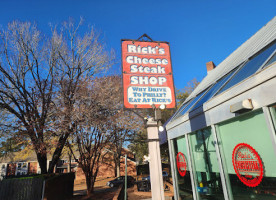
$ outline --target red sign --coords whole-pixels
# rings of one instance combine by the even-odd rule
[[[234,169],[238,177],[245,185],[250,187],[254,187],[258,186],[261,182],[263,177],[263,165],[261,159],[259,155],[255,149],[249,145],[245,143],[239,143],[234,149],[232,155],[232,161]]]
[[[176,160],[178,172],[179,172],[180,176],[184,177],[186,173],[187,167],[187,165],[185,157],[183,153],[179,152],[177,155]]]
[[[152,103],[157,106],[164,104],[168,108],[175,108],[175,98],[170,53],[169,44],[165,42],[145,42],[128,40],[124,40],[122,43],[122,67],[123,75],[124,97],[124,106],[127,108],[151,108]]]

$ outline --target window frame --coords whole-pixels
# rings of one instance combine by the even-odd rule
[[[226,90],[221,92],[220,94],[220,92],[228,82],[230,82],[237,73],[247,64],[249,60],[248,59],[246,60],[232,70],[236,70],[235,71],[229,78],[220,88],[213,96],[214,97],[223,93],[235,86],[236,85],[234,85]]]
[[[262,65],[260,68],[261,69],[258,69],[256,73],[258,73],[260,71],[265,69],[270,66],[274,63],[276,62],[276,61],[275,61],[271,63],[266,67],[265,68],[266,65],[270,60],[273,56],[276,56],[276,48],[273,52],[268,58]]]
[[[252,77],[262,69],[269,60],[274,54],[276,52],[276,48],[268,57],[260,66],[256,71],[256,72],[247,77],[225,90],[220,93],[220,92],[224,87],[227,84],[240,72],[242,68],[246,66],[250,61],[258,56],[262,53],[264,52],[274,45],[276,45],[276,40],[274,40],[274,41],[267,45],[263,48],[247,59],[242,63],[241,64],[237,70],[229,79],[221,88],[214,96],[218,95],[230,90],[232,88],[236,86],[241,83],[247,79],[251,78]]]

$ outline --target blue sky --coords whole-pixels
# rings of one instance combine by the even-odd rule
[[[77,20],[82,16],[85,20],[85,23],[93,25],[102,32],[109,48],[115,48],[118,61],[120,62],[121,54],[120,49],[121,39],[136,39],[146,32],[153,40],[170,42],[172,60],[174,76],[174,80],[176,88],[183,88],[190,79],[196,78],[200,81],[207,74],[205,62],[212,61],[217,65],[221,62],[232,52],[276,15],[276,4],[275,0],[233,0],[229,1],[201,0],[197,1],[185,0],[142,0],[138,1],[130,0],[66,0],[61,1],[57,0],[32,1],[28,0],[0,0],[0,24],[5,27],[7,23],[14,20],[29,21],[36,22],[40,29],[47,31],[49,28],[49,22],[56,24],[60,23],[71,17]],[[119,63],[117,67],[121,67]]]

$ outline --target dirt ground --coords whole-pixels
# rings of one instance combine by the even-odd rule
[[[112,200],[115,194],[117,188],[103,188],[98,187],[94,189],[96,190],[95,191],[94,194],[90,195],[91,196],[83,195],[74,195],[74,197],[70,200]]]
[[[102,178],[104,179],[98,178],[100,179],[96,180],[94,192],[94,194],[87,196],[86,192],[87,186],[86,188],[85,180],[75,182],[74,187],[74,198],[73,196],[72,200],[88,200],[92,199],[103,200],[107,200],[112,199],[116,192],[117,188],[111,188],[107,186],[106,185],[107,182],[114,179],[115,178]]]

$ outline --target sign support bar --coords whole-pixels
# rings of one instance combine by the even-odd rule
[[[163,200],[165,199],[164,194],[163,181],[162,172],[161,159],[160,152],[160,148],[158,132],[158,123],[153,118],[149,118],[147,122],[147,129],[148,141],[149,155],[150,159],[149,160],[150,174],[151,190],[152,196],[152,200]]]

